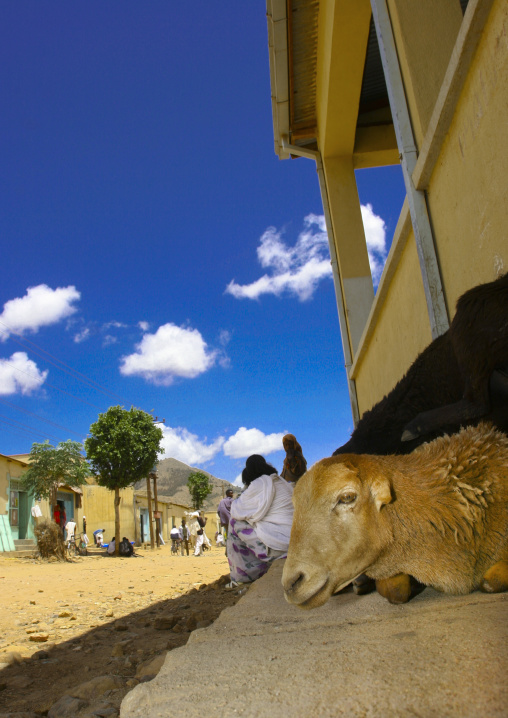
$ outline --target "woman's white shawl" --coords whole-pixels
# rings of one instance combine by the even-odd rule
[[[270,476],[264,475],[254,480],[240,496],[231,503],[231,515],[234,519],[246,521],[254,528],[259,539],[267,546],[272,549],[285,551],[288,547],[293,515],[293,507],[292,503],[293,485],[281,478],[276,473]]]

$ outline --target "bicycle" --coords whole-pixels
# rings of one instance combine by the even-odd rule
[[[83,556],[87,556],[87,548],[86,543],[81,535],[79,542],[76,544],[76,538],[74,533],[67,542],[66,547],[68,557],[74,557],[78,555]]]
[[[76,544],[75,537],[73,534],[67,542],[66,547],[67,556],[71,557],[75,557],[78,553],[78,548]]]

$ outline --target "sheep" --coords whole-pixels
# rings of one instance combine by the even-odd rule
[[[411,454],[386,456],[346,454],[321,460],[301,478],[295,488],[293,499],[295,509],[288,553],[282,580],[287,601],[303,608],[313,608],[324,604],[331,595],[347,585],[359,574],[365,573],[379,583],[401,574],[414,576],[419,582],[450,594],[465,594],[478,589],[489,592],[508,591],[508,437],[485,422],[475,427],[468,427],[451,436],[446,435],[420,447]]]
[[[401,441],[411,440],[435,431],[439,431],[445,426],[469,423],[485,417],[493,409],[489,389],[489,381],[492,377],[494,381],[490,383],[491,389],[498,385],[504,389],[502,397],[507,403],[508,383],[508,273],[495,281],[475,287],[464,294],[458,300],[455,314],[448,333],[450,343],[457,361],[463,384],[463,394],[459,401],[436,409],[419,413],[406,427]]]
[[[436,339],[419,355],[404,377],[398,382],[394,389],[369,411],[365,412],[348,442],[336,450],[333,455],[348,453],[375,454],[407,454],[426,441],[441,435],[446,431],[453,434],[463,424],[475,424],[484,415],[503,431],[508,432],[508,273],[492,282],[474,287],[459,298],[455,317],[449,331]],[[407,575],[377,584],[377,588],[391,601],[397,603],[407,601],[418,589]],[[361,594],[374,590],[374,583],[359,575],[353,583],[356,593]]]
[[[508,431],[508,273],[492,282],[474,287],[459,298],[456,313],[449,330],[435,340],[419,355],[406,374],[389,393],[369,411],[365,412],[347,443],[337,449],[333,455],[348,453],[376,454],[409,453],[423,442],[448,432],[453,434],[462,425],[476,423],[483,418],[491,419],[502,431]]]

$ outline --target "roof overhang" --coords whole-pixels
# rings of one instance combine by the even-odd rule
[[[287,38],[287,13],[286,0],[267,0],[267,14],[268,36],[272,114],[274,133],[274,150],[281,160],[289,158],[289,153],[283,149],[282,138],[289,136],[289,79],[288,68],[289,68]]]
[[[79,487],[74,486],[70,486],[67,484],[63,482],[59,482],[57,486],[58,489],[65,489],[80,495],[83,495],[83,490]]]
[[[281,160],[291,157],[283,142],[305,149],[319,149],[323,156],[352,155],[355,168],[398,163],[398,154],[386,87],[369,0],[266,0],[272,111],[275,152]]]
[[[0,458],[4,459],[8,462],[14,462],[24,467],[28,467],[29,463],[28,461],[16,458],[15,455],[8,455],[0,454]]]

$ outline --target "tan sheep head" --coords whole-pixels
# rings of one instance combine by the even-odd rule
[[[286,600],[303,608],[315,608],[325,603],[333,593],[344,587],[371,565],[376,559],[390,535],[389,527],[382,519],[382,507],[393,500],[389,479],[381,474],[374,457],[353,455],[339,455],[316,463],[300,480],[295,487],[293,499],[295,509],[289,548],[282,579]]]

